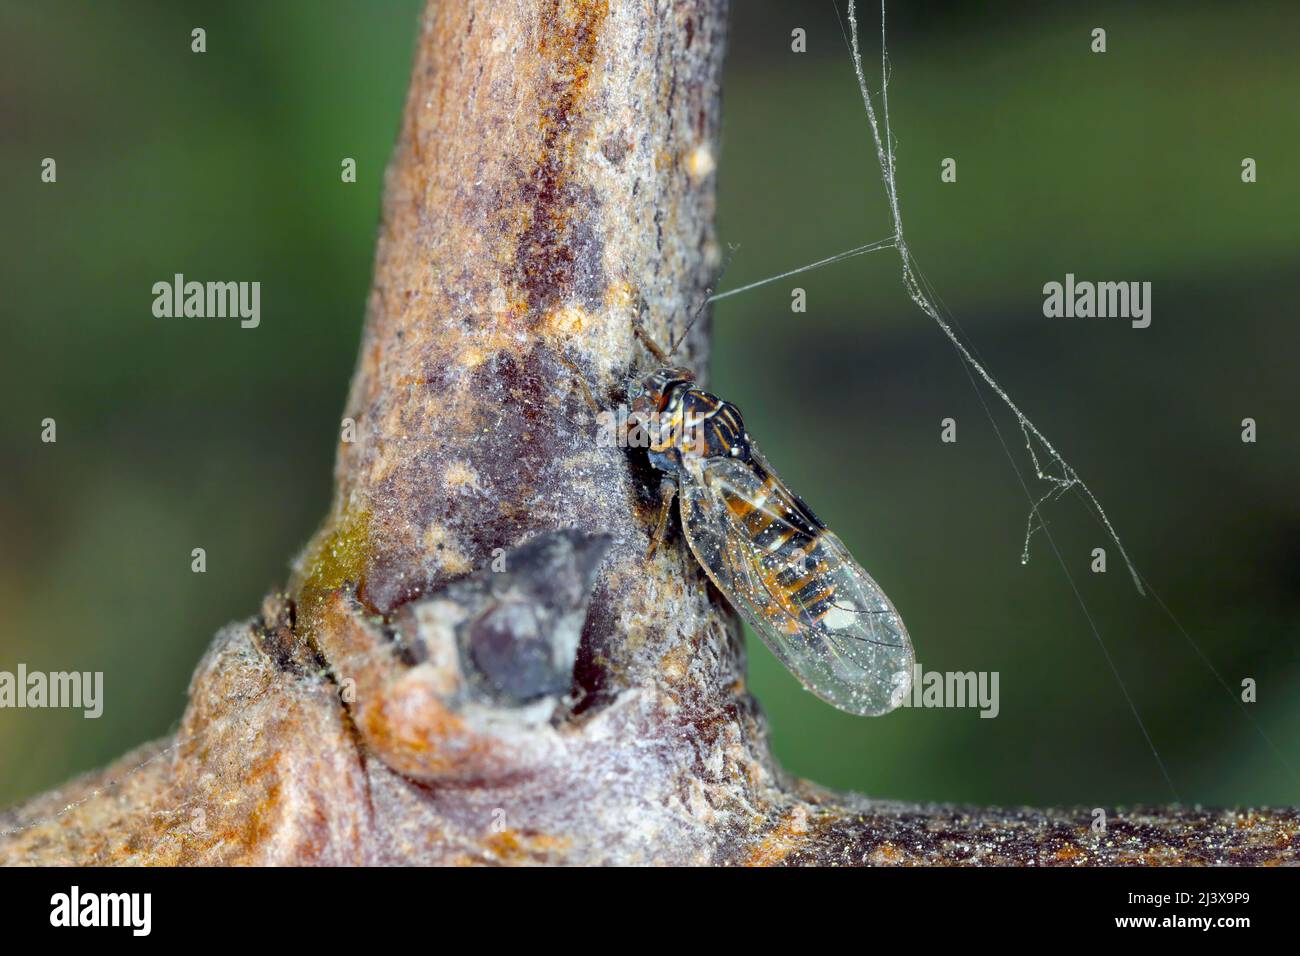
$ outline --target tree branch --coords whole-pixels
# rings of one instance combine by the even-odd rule
[[[400,140],[390,169],[371,300],[338,455],[334,506],[283,593],[269,595],[258,617],[220,632],[193,678],[189,706],[178,734],[1,816],[0,861],[34,863],[1189,863],[1294,861],[1297,812],[1156,810],[1113,813],[1108,833],[1093,834],[1091,813],[904,806],[831,793],[784,775],[769,757],[761,715],[747,692],[741,635],[678,536],[646,560],[658,485],[647,466],[598,435],[587,397],[606,407],[620,400],[622,382],[650,360],[633,331],[638,314],[658,342],[674,339],[703,300],[719,258],[712,228],[725,11],[722,0],[653,4],[595,0],[520,0],[497,4],[431,3],[425,16]],[[703,372],[708,338],[704,322],[692,330],[679,360]]]

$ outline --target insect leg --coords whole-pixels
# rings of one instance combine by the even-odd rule
[[[647,561],[653,557],[665,535],[672,504],[677,492],[677,484],[669,479],[664,479],[660,486],[660,494],[661,498],[660,511],[655,530],[652,536],[646,556]]]
[[[594,417],[599,417],[601,410],[586,382],[582,377],[578,376],[575,380],[581,391],[585,402]]]
[[[650,308],[642,296],[636,315],[632,319],[633,333],[662,366],[670,365],[669,354],[647,332],[642,323],[642,318]]]
[[[634,333],[637,337],[661,364],[665,365],[669,364],[669,356],[642,327],[638,318],[634,323],[633,327]]]
[[[594,417],[598,417],[602,410],[600,406],[596,401],[585,379],[576,365],[564,356],[557,356],[561,362],[573,372],[575,382],[578,386],[589,409]]]

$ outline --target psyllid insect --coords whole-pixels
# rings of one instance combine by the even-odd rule
[[[649,463],[663,474],[661,513],[651,546],[652,553],[663,534],[675,498],[688,547],[712,581],[785,666],[815,695],[841,710],[869,717],[896,709],[910,690],[914,658],[909,636],[896,609],[870,575],[854,559],[845,546],[779,478],[746,431],[739,408],[698,387],[690,369],[667,367],[667,355],[639,332],[646,345],[665,366],[629,386],[630,420],[647,430]]]

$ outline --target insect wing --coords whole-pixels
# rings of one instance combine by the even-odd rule
[[[705,460],[697,472],[683,479],[681,488],[683,525],[691,548],[714,582],[781,661],[811,692],[839,709],[859,715],[880,715],[897,707],[910,690],[914,658],[908,634],[895,608],[869,574],[856,563],[847,549],[780,480],[755,449],[749,462],[719,457]]]

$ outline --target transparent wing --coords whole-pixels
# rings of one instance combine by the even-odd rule
[[[698,473],[683,479],[681,489],[683,526],[693,552],[719,588],[787,668],[812,692],[837,708],[859,715],[880,715],[897,707],[910,689],[914,658],[908,634],[895,608],[869,574],[858,565],[838,537],[824,527],[807,506],[785,486],[755,449],[749,462],[723,458],[705,459]]]

